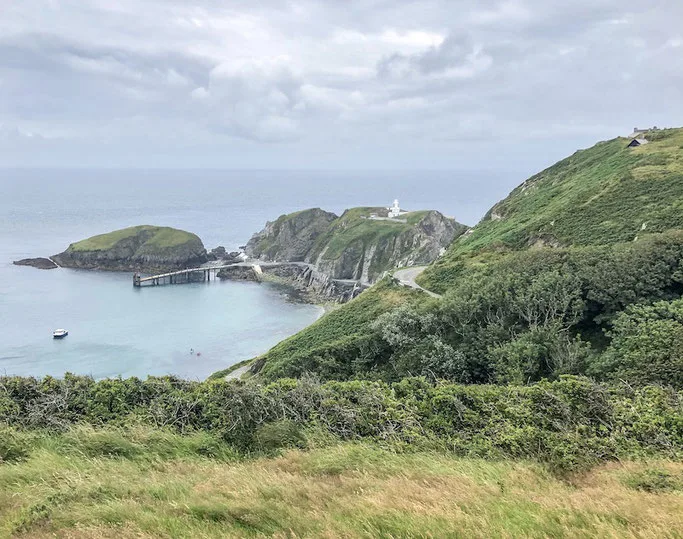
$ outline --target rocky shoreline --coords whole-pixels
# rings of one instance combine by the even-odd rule
[[[344,303],[354,298],[369,286],[354,280],[343,280],[335,279],[307,264],[294,262],[285,262],[281,263],[255,263],[251,265],[236,265],[220,270],[217,276],[223,280],[237,280],[257,282],[268,282],[280,284],[289,287],[296,292],[297,297],[302,299],[308,303],[316,304],[335,303]]]
[[[55,269],[59,267],[54,261],[49,258],[39,257],[37,258],[29,258],[13,261],[13,265],[23,266],[27,266],[45,270]]]

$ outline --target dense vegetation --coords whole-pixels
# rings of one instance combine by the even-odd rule
[[[398,286],[389,280],[384,280],[349,303],[328,313],[316,322],[295,335],[283,341],[255,361],[253,370],[270,379],[285,377],[296,377],[306,373],[313,373],[326,379],[338,377],[343,370],[346,374],[345,378],[351,377],[355,369],[348,359],[357,357],[368,340],[368,328],[379,316],[400,306],[418,303],[422,300],[422,294],[418,291]]]
[[[682,388],[680,348],[674,346],[683,330],[682,319],[675,314],[683,289],[683,231],[643,236],[639,241],[617,245],[531,250],[508,253],[492,253],[464,260],[460,266],[452,268],[454,284],[441,300],[427,299],[425,294],[399,287],[388,280],[268,352],[261,375],[270,379],[313,372],[327,379],[372,378],[391,381],[414,375],[451,379],[463,383],[527,383],[566,374],[589,374],[603,380],[619,378],[625,372],[648,371],[641,376],[628,376],[632,383],[660,383]],[[657,321],[659,332],[652,331],[654,323],[635,307],[657,303],[656,310],[667,319]]]
[[[446,254],[424,272],[417,282],[444,297],[437,302],[422,295],[394,308],[381,300],[393,288],[389,282],[372,292],[380,317],[369,322],[361,298],[267,353],[261,375],[269,379],[312,371],[328,379],[372,378],[393,381],[416,375],[468,383],[524,384],[569,373],[588,375],[600,380],[625,379],[633,383],[660,383],[682,388],[680,335],[683,327],[676,313],[683,289],[683,211],[683,128],[648,132],[649,145],[627,149],[627,139],[618,138],[579,152],[526,181],[492,209],[480,224],[454,241]],[[338,335],[348,335],[341,347]]]
[[[425,378],[407,379],[392,385],[367,381],[320,383],[308,377],[299,381],[287,379],[267,385],[231,381],[190,382],[171,378],[93,380],[68,374],[64,379],[0,378],[0,423],[7,425],[0,437],[0,461],[11,461],[26,458],[26,448],[15,428],[62,432],[74,425],[117,426],[148,425],[181,433],[208,433],[202,452],[219,452],[214,443],[224,443],[242,453],[273,450],[283,447],[305,447],[307,435],[322,440],[363,440],[386,443],[396,447],[428,447],[462,455],[494,458],[509,457],[531,459],[545,463],[558,472],[576,471],[609,459],[650,454],[673,458],[679,457],[683,446],[683,397],[674,391],[650,385],[639,389],[626,385],[603,386],[585,379],[569,377],[553,382],[514,387],[462,385],[447,383],[428,383]],[[101,451],[119,452],[103,443]]]

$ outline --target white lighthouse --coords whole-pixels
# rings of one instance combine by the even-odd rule
[[[388,217],[391,218],[395,218],[399,216],[401,211],[400,208],[398,199],[395,199],[392,207],[388,208],[389,210]]]

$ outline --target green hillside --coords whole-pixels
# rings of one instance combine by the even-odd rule
[[[617,138],[578,152],[528,179],[492,208],[476,227],[453,243],[446,255],[423,275],[421,282],[425,287],[443,291],[453,283],[453,266],[458,265],[462,257],[485,251],[515,250],[544,246],[598,245],[632,241],[643,234],[683,228],[683,129],[665,129],[645,133],[649,144],[634,148],[627,148],[630,138]]]
[[[447,253],[426,270],[417,282],[444,296],[436,301],[423,293],[398,287],[390,278],[341,309],[275,347],[261,358],[261,376],[272,379],[312,372],[326,379],[372,378],[393,381],[415,375],[473,383],[521,384],[572,374],[590,375],[601,380],[628,379],[638,383],[664,383],[683,388],[683,379],[677,373],[683,366],[683,253],[683,129],[673,129],[648,132],[649,145],[627,149],[628,139],[618,138],[577,153],[529,179],[489,211],[480,224],[454,241]],[[386,300],[407,294],[405,301]]]

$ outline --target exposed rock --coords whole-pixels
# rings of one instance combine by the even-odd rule
[[[318,271],[308,264],[295,262],[291,263],[270,263],[262,265],[238,265],[224,268],[218,272],[219,279],[282,282],[293,288],[304,295],[307,299],[314,302],[331,300],[341,302],[350,301],[366,288],[357,281],[353,281],[334,279],[327,275]]]
[[[258,259],[272,261],[304,261],[319,237],[328,231],[331,223],[338,217],[334,214],[315,208],[281,216],[275,222],[268,222],[263,230],[252,237],[245,247],[245,251],[248,256]]]
[[[48,258],[40,258],[29,258],[16,261],[13,262],[14,265],[25,266],[30,266],[35,268],[48,270],[60,267]]]
[[[215,256],[216,258],[221,259],[219,258],[224,258],[227,254],[225,247],[221,246],[218,246],[210,251],[210,254]]]
[[[528,241],[528,246],[533,249],[542,248],[558,248],[562,246],[560,242],[553,236],[549,234],[539,234],[530,237]]]
[[[436,211],[412,212],[405,214],[403,219],[373,219],[371,215],[378,215],[382,208],[354,208],[345,212],[340,218],[319,209],[306,210],[281,217],[273,223],[268,223],[262,231],[252,237],[247,246],[247,255],[263,260],[281,262],[303,261],[310,264],[318,271],[335,279],[359,281],[364,284],[375,283],[387,271],[397,267],[428,264],[435,260],[452,241],[467,230],[466,226],[460,224]]]
[[[197,266],[207,261],[207,253],[199,237],[191,233],[171,228],[144,225],[124,229],[92,237],[70,245],[66,251],[52,257],[59,266],[74,268],[150,272],[171,270]]]
[[[261,281],[261,272],[256,270],[254,266],[248,265],[234,265],[227,268],[223,268],[216,274],[219,279],[250,281],[259,282]]]

